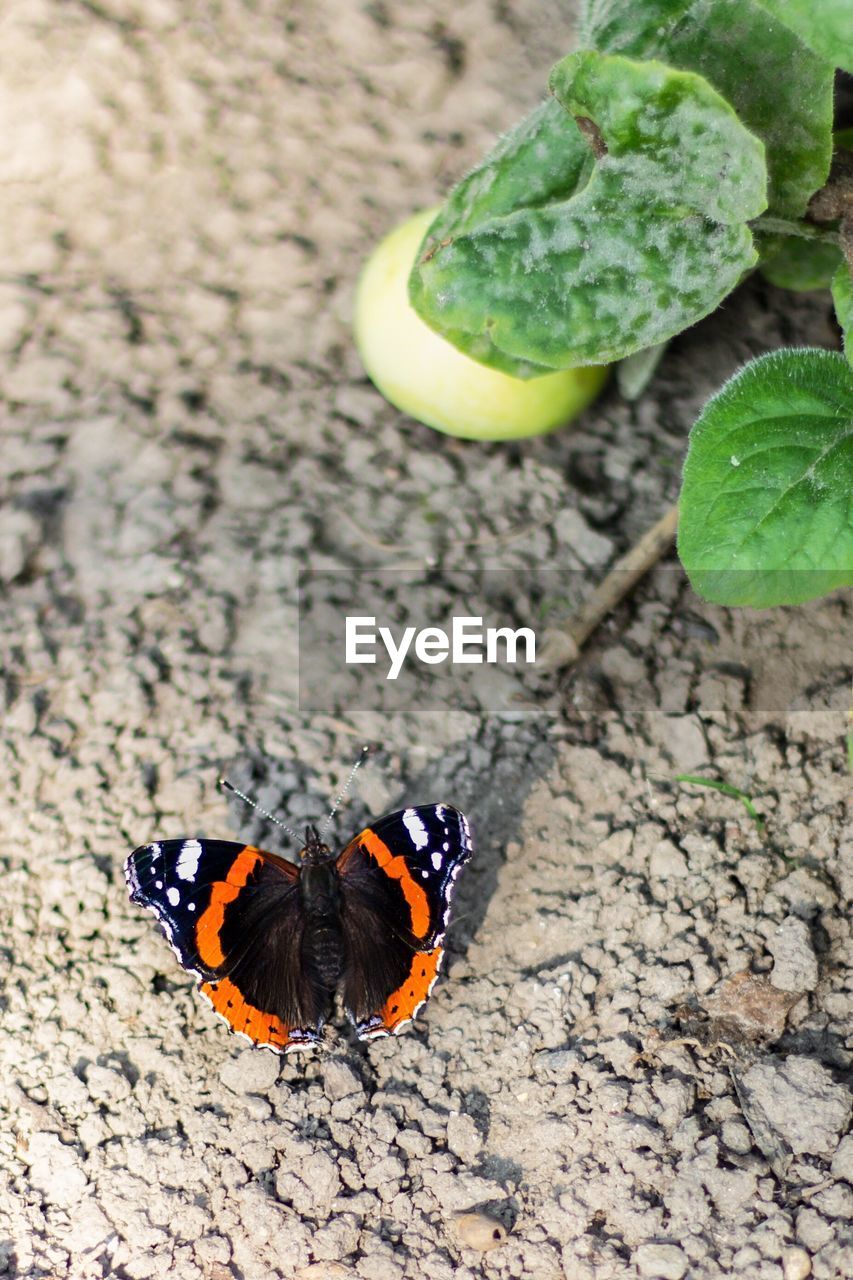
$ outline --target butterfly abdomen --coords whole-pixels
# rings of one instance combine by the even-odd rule
[[[305,922],[302,947],[303,963],[316,982],[330,993],[336,988],[343,972],[345,961],[344,941],[340,913],[341,904],[339,878],[334,862],[330,859],[321,862],[303,864],[300,874],[300,884]]]
[[[337,922],[318,922],[306,928],[303,943],[303,962],[307,970],[326,991],[331,992],[337,987],[344,968],[344,954],[343,935]]]

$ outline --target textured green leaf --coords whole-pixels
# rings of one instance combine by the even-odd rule
[[[853,7],[850,0],[759,0],[763,7],[783,22],[799,36],[806,45],[834,66],[853,73]]]
[[[788,237],[777,252],[761,262],[760,271],[774,285],[796,291],[805,291],[830,287],[832,279],[842,259],[840,249],[835,245],[819,241]]]
[[[779,351],[750,362],[707,404],[691,433],[680,502],[678,551],[692,584],[699,594],[718,603],[761,607],[802,602],[853,582],[853,370],[839,354],[817,349]]]
[[[521,208],[545,206],[568,199],[587,182],[593,167],[593,155],[573,120],[552,97],[524,118],[454,190],[428,232],[418,259],[422,259],[426,247],[500,219]],[[416,309],[429,324],[460,349],[481,362],[509,374],[524,378],[554,371],[531,357],[508,356],[493,343],[487,328],[474,322],[471,329],[451,325],[431,298],[417,269],[410,278],[410,298]]]
[[[763,145],[743,127],[730,107],[699,75],[617,57],[581,52],[561,61],[552,72],[551,89],[565,110],[554,101],[532,116],[453,192],[428,232],[409,282],[411,303],[426,322],[472,357],[522,377],[556,368],[611,361],[667,339],[713,310],[757,258],[746,222],[766,206]],[[608,152],[596,160],[571,115],[593,122]]]
[[[637,58],[657,58],[673,66],[701,73],[734,107],[743,123],[766,144],[769,179],[769,210],[776,216],[794,218],[803,215],[810,196],[825,183],[830,166],[833,101],[833,71],[826,61],[811,51],[788,27],[775,20],[754,0],[587,0],[582,11],[580,34],[582,45]],[[802,0],[803,4],[821,8],[814,0]],[[837,0],[849,6],[852,0]]]
[[[766,206],[766,177],[763,146],[743,126],[732,109],[701,76],[688,72],[678,72],[660,62],[638,62],[626,58],[587,52],[571,55],[555,65],[548,81],[552,93],[574,116],[591,118],[605,137],[608,154],[596,173],[601,188],[628,199],[636,195],[646,205],[654,195],[660,203],[687,212],[696,212],[723,224],[758,216]]]
[[[831,286],[833,300],[837,318],[842,331],[845,353],[850,364],[853,365],[853,280],[850,269],[844,261],[834,275]]]

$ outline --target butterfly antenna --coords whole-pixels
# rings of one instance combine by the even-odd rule
[[[298,835],[288,826],[279,819],[259,805],[256,801],[245,794],[225,778],[219,778],[218,786],[235,794],[245,803],[254,809],[260,814],[282,829],[300,846],[304,843],[303,838]]]
[[[353,766],[348,778],[332,807],[320,830],[319,835],[321,839],[329,828],[334,817],[350,788],[357,771],[370,752],[370,747],[366,745],[361,748],[361,753]]]

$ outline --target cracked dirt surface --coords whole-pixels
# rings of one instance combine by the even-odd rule
[[[844,737],[849,701],[850,601],[840,596],[798,610],[728,615],[693,598],[675,564],[662,565],[598,633],[577,670],[533,687],[524,712],[492,714],[488,685],[446,708],[404,707],[389,717],[337,705],[305,722],[296,704],[296,570],[305,563],[378,570],[403,562],[466,569],[473,556],[516,572],[551,563],[574,569],[588,586],[674,497],[687,426],[710,391],[745,358],[784,342],[838,345],[823,298],[785,296],[754,280],[714,318],[677,340],[643,401],[627,406],[611,389],[573,430],[518,447],[461,445],[400,418],[363,379],[347,325],[357,267],[374,239],[414,207],[430,203],[538,96],[548,65],[571,41],[571,14],[563,4],[311,4],[10,0],[0,20],[7,69],[2,87],[0,325],[0,636],[5,702],[0,741],[3,885],[0,990],[0,1270],[11,1276],[448,1278],[843,1277],[852,1274],[850,834]],[[445,797],[471,813],[478,847],[459,892],[448,974],[412,1032],[362,1047],[337,1022],[323,1051],[282,1060],[231,1038],[194,993],[151,919],[127,902],[121,866],[128,849],[156,835],[233,833],[279,846],[264,824],[228,807],[212,785],[222,768],[296,825],[321,813],[364,736],[381,743],[340,818],[342,839],[370,812]],[[762,830],[737,799],[673,781],[678,772],[704,772],[748,791],[765,822]],[[735,977],[749,968],[764,985],[751,1012]]]

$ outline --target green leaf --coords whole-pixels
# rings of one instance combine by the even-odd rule
[[[733,105],[743,123],[766,144],[769,179],[769,212],[794,219],[804,214],[809,197],[827,181],[832,150],[833,71],[826,61],[811,51],[789,28],[775,20],[754,0],[586,0],[581,16],[581,42],[589,47],[639,58],[657,58],[673,66],[700,73]],[[803,6],[823,7],[814,0],[802,0]],[[849,6],[851,0],[832,0]]]
[[[833,301],[837,318],[843,334],[844,350],[849,363],[853,366],[853,278],[849,267],[845,261],[838,268],[832,280],[831,286]]]
[[[853,74],[853,8],[849,0],[759,0],[763,7],[793,30],[807,46],[830,63],[834,67],[840,67]]]
[[[548,82],[552,94],[577,118],[591,118],[605,138],[608,154],[596,173],[601,186],[624,198],[637,194],[646,205],[654,194],[667,205],[698,212],[722,224],[757,216],[766,206],[766,178],[763,146],[741,124],[731,106],[698,74],[676,71],[660,62],[634,60],[589,52],[570,55],[554,66]]]
[[[616,379],[619,392],[625,400],[632,401],[639,399],[654,375],[668,347],[668,342],[662,342],[650,347],[641,349],[618,363],[616,370]]]
[[[551,90],[564,107],[562,123],[554,114],[556,102],[532,116],[453,192],[428,232],[410,280],[411,303],[426,322],[472,357],[520,376],[579,365],[608,362],[663,341],[712,311],[757,259],[747,221],[764,209],[766,176],[762,144],[741,125],[731,108],[700,76],[618,57],[580,52],[560,62],[552,73]],[[596,158],[571,116],[580,119],[607,151]]]
[[[570,115],[552,98],[540,105],[497,143],[491,154],[456,187],[428,232],[418,257],[420,263],[429,247],[449,237],[477,231],[479,225],[508,216],[518,208],[546,206],[570,199],[588,180],[593,167],[593,155]],[[424,320],[465,353],[483,363],[514,376],[525,378],[553,371],[530,357],[509,356],[494,344],[484,323],[478,328],[475,318],[470,329],[451,325],[427,292],[417,266],[409,281],[410,300]]]
[[[778,351],[754,360],[733,377],[706,406],[691,432],[680,503],[678,551],[695,591],[715,603],[760,607],[799,603],[853,582],[853,371],[840,354],[816,349]]]
[[[743,804],[748,814],[754,821],[760,833],[763,834],[765,830],[765,823],[753,803],[750,795],[724,780],[711,778],[701,775],[681,774],[676,776],[675,780],[679,782],[702,786],[715,790],[728,797],[740,800]]]
[[[809,240],[790,237],[785,240],[779,250],[761,263],[760,270],[766,279],[776,286],[796,291],[806,291],[830,287],[832,279],[842,260],[840,250],[836,245],[814,240]]]

